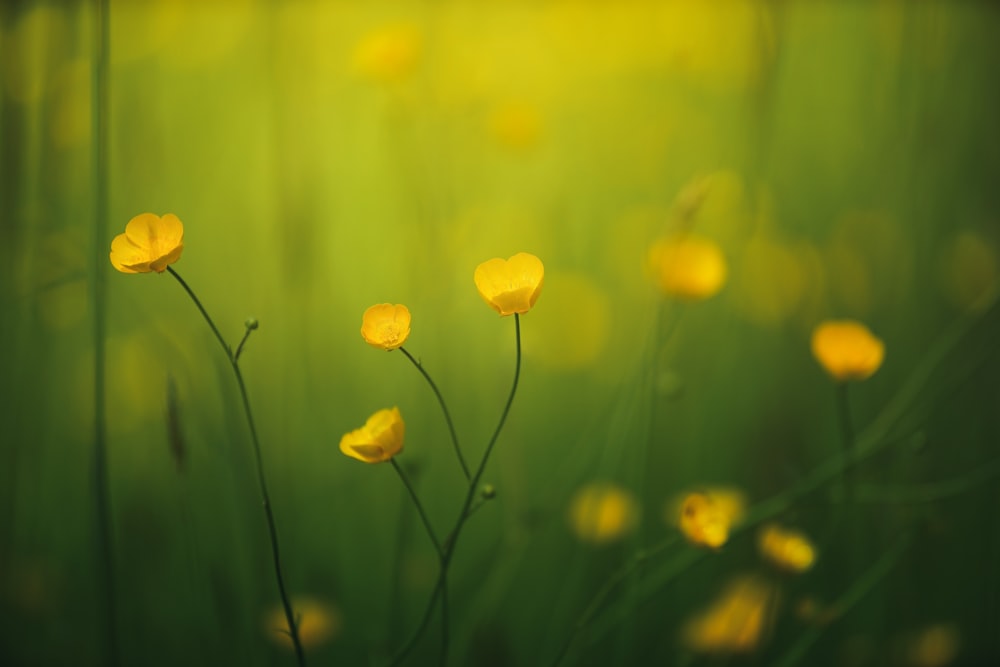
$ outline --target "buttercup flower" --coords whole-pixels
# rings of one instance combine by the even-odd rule
[[[127,224],[125,233],[116,236],[111,243],[110,261],[117,270],[124,273],[141,273],[154,272],[162,273],[166,267],[179,259],[183,248],[183,224],[174,214],[167,214],[161,217],[151,213],[145,213],[132,218]]]
[[[409,311],[404,305],[383,303],[371,306],[364,312],[361,330],[361,334],[365,341],[374,347],[389,351],[399,348],[404,344],[410,333],[411,316]]]
[[[387,461],[402,451],[405,429],[405,425],[397,407],[380,410],[369,417],[364,426],[344,435],[340,442],[340,449],[345,455],[367,463],[378,463]]]
[[[815,547],[804,535],[796,531],[785,529],[775,524],[768,524],[761,528],[758,534],[758,546],[761,553],[765,558],[781,569],[795,573],[801,573],[812,567],[816,557]]]
[[[862,323],[852,320],[824,321],[813,330],[811,342],[812,353],[823,368],[837,381],[864,380],[874,374],[882,364],[884,357],[884,343],[879,339]]]
[[[769,632],[773,617],[773,607],[777,602],[776,589],[756,577],[743,576],[733,580],[723,592],[705,609],[686,624],[683,631],[684,642],[692,650],[703,653],[718,654],[748,653],[758,648]]]
[[[693,301],[706,299],[714,295],[724,286],[727,276],[727,266],[724,255],[716,243],[706,238],[691,234],[683,234],[659,240],[650,249],[648,259],[651,272],[655,283],[663,294]]]
[[[613,542],[627,534],[635,525],[638,513],[637,503],[631,493],[615,485],[598,483],[592,483],[578,490],[571,503],[569,517],[571,525],[578,538],[582,541],[598,544]]]
[[[337,637],[342,627],[342,616],[339,609],[326,601],[311,597],[294,597],[292,603],[297,619],[296,624],[301,643],[304,648],[314,648],[320,646]],[[294,648],[289,632],[289,628],[283,607],[279,604],[266,615],[265,626],[270,639],[284,648],[289,649]]]
[[[681,531],[692,544],[718,549],[727,542],[731,526],[738,521],[742,515],[745,502],[741,493],[726,489],[718,489],[701,492],[688,493],[681,501],[677,523]]]
[[[533,255],[523,252],[514,255],[507,260],[495,258],[478,265],[474,273],[474,281],[481,297],[502,316],[527,313],[534,305],[542,289],[544,278],[544,267],[540,259]]]

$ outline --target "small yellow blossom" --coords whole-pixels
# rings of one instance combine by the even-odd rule
[[[878,370],[884,359],[885,349],[883,341],[873,335],[871,331],[862,323],[851,320],[831,320],[820,323],[813,331],[811,345],[813,355],[830,376],[837,381],[863,380],[868,378]]]
[[[335,606],[317,598],[297,596],[291,600],[292,608],[297,621],[297,630],[302,647],[306,649],[316,648],[339,636],[342,625],[341,613]],[[283,605],[278,604],[266,614],[264,623],[270,639],[289,651],[294,649]]]
[[[657,241],[650,249],[648,256],[649,267],[655,284],[663,294],[690,301],[704,300],[718,293],[725,284],[728,272],[725,258],[719,246],[712,240],[692,234],[681,234]]]
[[[688,622],[683,631],[683,640],[690,649],[701,653],[724,654],[750,653],[758,647],[771,629],[777,597],[775,588],[755,577],[745,576],[736,579],[703,611]]]
[[[117,270],[124,273],[134,273],[163,272],[169,264],[176,262],[180,258],[183,247],[183,225],[176,215],[168,214],[161,217],[151,213],[145,213],[132,218],[127,224],[125,233],[116,236],[111,243],[110,261]]]
[[[906,664],[915,667],[944,667],[955,663],[958,656],[961,642],[960,634],[957,626],[949,623],[941,623],[928,626],[917,633],[906,643]]]
[[[731,528],[742,516],[745,505],[745,499],[739,491],[728,489],[713,489],[686,494],[680,501],[678,508],[675,504],[670,512],[684,536],[694,545],[718,549],[727,542]]]
[[[806,536],[796,531],[785,529],[775,524],[767,524],[761,528],[758,534],[758,546],[762,556],[781,569],[795,573],[801,573],[811,568],[816,558],[816,551],[814,546]]]
[[[571,502],[569,513],[570,524],[574,532],[581,541],[597,544],[603,544],[615,541],[626,535],[635,525],[638,513],[637,503],[631,493],[615,485],[604,483],[593,483],[585,486],[577,491]]]
[[[534,305],[542,289],[544,278],[544,267],[539,257],[523,252],[514,255],[507,260],[494,258],[479,265],[474,272],[474,280],[481,297],[502,316],[527,313]]]
[[[345,455],[367,463],[380,463],[390,459],[402,451],[405,429],[405,425],[398,408],[380,410],[369,417],[364,426],[346,434],[341,438],[340,449]]]
[[[368,78],[383,83],[395,83],[406,79],[415,69],[420,58],[421,46],[421,35],[417,28],[411,25],[402,24],[387,26],[371,33],[360,41],[354,53],[354,67],[359,73]]]
[[[384,303],[371,306],[364,312],[361,330],[361,335],[368,344],[387,351],[391,351],[400,347],[404,344],[410,333],[411,314],[405,305]]]

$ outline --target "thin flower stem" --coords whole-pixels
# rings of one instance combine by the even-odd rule
[[[854,432],[849,403],[848,382],[838,382],[836,386],[836,397],[838,418],[840,426],[842,450],[845,458],[850,456],[854,448]],[[854,495],[851,470],[846,466],[843,471],[842,481],[844,498],[844,503],[850,503]]]
[[[519,314],[515,313],[515,331],[516,353],[515,373],[511,389],[499,421],[488,443],[476,472],[469,484],[465,499],[454,528],[446,539],[438,579],[418,628],[404,646],[400,648],[392,658],[390,664],[399,665],[413,649],[425,630],[438,598],[446,595],[448,570],[461,532],[467,520],[471,515],[470,509],[478,487],[491,453],[508,416],[518,386],[522,355],[521,346]],[[447,652],[447,628],[443,632],[444,645],[442,651],[443,657]],[[442,606],[448,606],[445,601]]]
[[[428,535],[439,557],[443,557],[444,552],[425,511],[409,479],[395,459],[395,458],[388,459],[398,475],[409,494],[413,502],[424,525]]]
[[[443,397],[435,383],[419,361],[417,361],[405,348],[399,347],[400,351],[408,358],[427,381],[435,395],[443,412],[449,431],[453,446],[457,457],[466,479],[468,482],[470,479],[470,472],[460,448],[456,431],[449,411]]]
[[[246,327],[242,338],[236,349],[235,353],[233,355],[233,361],[238,362],[243,350],[246,343],[253,329],[250,326]]]
[[[172,267],[168,266],[167,270],[173,275],[193,300],[225,352],[237,382],[252,443],[259,488],[268,528],[276,582],[299,666],[304,667],[306,663],[304,650],[300,640],[298,624],[286,589],[282,572],[277,531],[264,471],[259,440],[246,387],[237,359],[195,293]],[[240,345],[241,350],[251,330],[248,326]]]
[[[107,665],[114,667],[121,663],[118,635],[117,584],[115,575],[112,524],[112,508],[108,468],[106,418],[106,330],[105,271],[107,256],[103,251],[93,255],[94,267],[91,284],[93,292],[94,314],[94,476],[98,537],[98,580],[104,593],[104,625]],[[95,14],[93,97],[94,101],[93,127],[94,189],[94,220],[95,248],[104,248],[109,205],[109,176],[108,155],[109,149],[110,9],[108,0],[96,0],[94,4]]]

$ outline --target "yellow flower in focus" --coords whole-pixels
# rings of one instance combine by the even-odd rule
[[[383,28],[368,35],[359,43],[354,53],[354,65],[357,71],[370,79],[384,83],[390,83],[402,81],[413,72],[419,59],[421,47],[420,32],[412,25],[397,25]]]
[[[368,344],[387,351],[391,351],[400,347],[404,344],[410,333],[411,316],[409,311],[404,305],[383,303],[371,306],[364,312],[361,330],[361,335]]]
[[[340,442],[340,449],[345,455],[367,463],[380,463],[390,459],[402,451],[405,429],[405,425],[397,407],[380,410],[369,417],[364,426],[344,435]]]
[[[341,612],[333,605],[312,597],[294,597],[291,602],[293,611],[297,619],[299,639],[304,649],[319,647],[339,635],[342,625]],[[294,648],[283,606],[279,605],[267,613],[264,623],[269,638],[282,647],[290,650]]]
[[[811,568],[816,558],[815,548],[809,539],[799,532],[785,529],[775,524],[769,524],[762,527],[758,534],[758,546],[761,553],[765,558],[781,569],[795,573],[801,573]]]
[[[756,649],[769,631],[772,625],[777,597],[775,589],[757,578],[742,577],[733,581],[708,608],[688,622],[683,631],[684,642],[691,649],[698,652],[718,654],[749,653]]]
[[[615,541],[628,534],[635,525],[638,513],[637,504],[632,494],[621,488],[612,484],[594,483],[585,486],[576,492],[570,504],[569,518],[572,529],[581,541],[596,544],[603,544]]]
[[[534,305],[542,289],[544,277],[544,267],[540,259],[533,255],[521,252],[506,260],[494,258],[477,266],[474,273],[474,281],[481,297],[502,316],[527,313]]]
[[[132,218],[127,224],[125,233],[116,236],[111,243],[110,261],[117,270],[124,273],[132,273],[163,272],[169,264],[176,262],[180,257],[183,247],[183,224],[174,214],[167,214],[161,217],[151,213],[145,213]]]
[[[717,549],[724,545],[728,539],[731,527],[742,518],[745,502],[743,495],[737,491],[729,489],[716,489],[706,491],[689,493],[680,500],[679,507],[674,506],[669,513],[683,534],[692,544]]]
[[[851,320],[832,320],[823,322],[814,329],[811,341],[812,353],[824,369],[837,381],[864,380],[874,374],[882,364],[885,351],[883,341],[874,336],[864,324]]]
[[[681,234],[657,241],[650,249],[648,256],[649,267],[655,283],[663,294],[691,301],[705,300],[719,292],[725,284],[728,272],[725,257],[717,244],[709,239],[691,234]]]

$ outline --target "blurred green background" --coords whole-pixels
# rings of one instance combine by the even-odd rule
[[[519,392],[485,477],[499,493],[471,519],[451,570],[452,665],[548,665],[573,635],[564,664],[795,664],[908,665],[987,664],[1000,660],[999,321],[994,303],[1000,272],[1000,98],[997,6],[987,2],[317,2],[113,0],[103,41],[95,2],[4,2],[0,8],[0,304],[0,664],[109,665],[94,475],[95,433],[106,432],[120,654],[122,664],[294,664],[271,618],[278,603],[246,427],[230,369],[193,305],[168,275],[120,275],[106,259],[110,241],[139,212],[176,213],[185,224],[185,252],[176,266],[234,345],[248,315],[261,321],[241,360],[261,438],[289,587],[308,608],[310,664],[382,665],[414,630],[436,578],[436,557],[390,466],[366,466],[339,453],[338,440],[379,408],[399,405],[408,428],[402,457],[440,534],[455,520],[465,489],[435,397],[402,355],[372,350],[358,336],[363,309],[380,302],[406,303],[414,317],[407,349],[421,359],[446,396],[468,459],[477,461],[500,414],[514,368],[514,325],[482,304],[471,278],[477,263],[527,250],[546,263],[545,289],[523,322],[524,361]],[[821,320],[861,319],[886,343],[886,361],[874,378],[849,386],[852,418],[859,431],[889,410],[899,418],[862,468],[850,530],[830,530],[833,478],[786,503],[781,495],[841,452],[834,386],[810,354],[810,332]],[[768,516],[799,528],[818,542],[817,565],[801,576],[779,576],[757,555],[753,530],[740,531],[717,553],[677,542],[643,555],[678,534],[665,513],[678,494],[705,484],[736,487]],[[720,293],[695,304],[659,295],[643,263],[657,237],[690,229],[721,247],[729,275]],[[684,624],[741,574],[766,583],[766,620],[747,653],[695,650],[684,642]],[[570,516],[574,493],[594,482],[613,483],[627,498],[600,544],[579,538]],[[168,385],[173,381],[186,454],[179,465],[167,442]],[[100,178],[96,82],[108,81],[106,178]],[[576,636],[572,631],[596,593],[628,562],[636,562]],[[407,664],[433,664],[438,654],[436,620]],[[96,362],[103,330],[106,415],[95,414]],[[109,195],[106,220],[95,217],[101,190]]]

